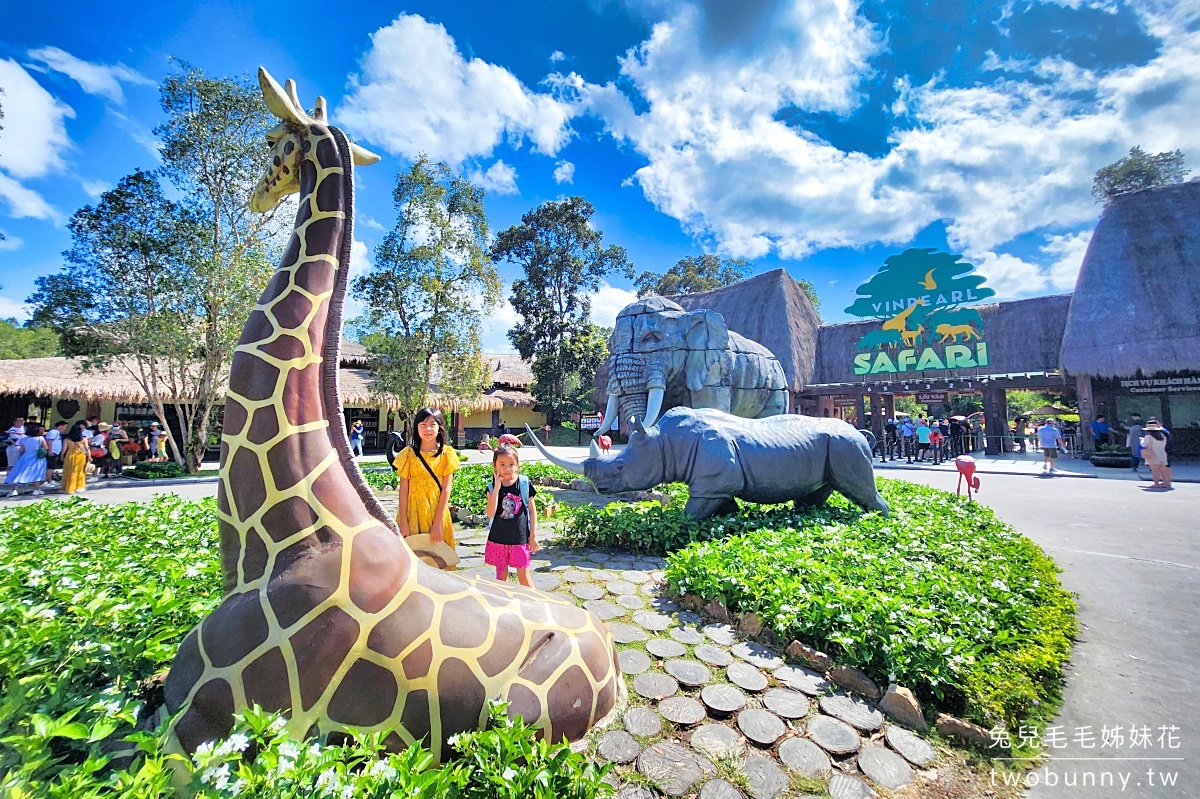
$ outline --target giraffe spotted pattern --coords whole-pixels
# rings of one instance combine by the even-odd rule
[[[610,636],[600,619],[567,601],[522,587],[479,581],[432,568],[419,561],[366,488],[350,458],[335,378],[351,231],[353,145],[325,122],[321,100],[312,118],[301,112],[290,81],[287,94],[263,71],[259,72],[265,98],[283,123],[272,132],[273,159],[252,204],[261,209],[293,191],[301,192],[295,226],[287,253],[248,320],[233,359],[225,411],[218,501],[224,595],[223,603],[184,640],[165,686],[168,711],[184,710],[172,732],[183,751],[228,734],[234,713],[254,705],[285,712],[294,736],[359,729],[389,733],[385,743],[397,749],[422,740],[441,759],[452,754],[446,740],[455,733],[479,728],[487,720],[486,701],[499,698],[551,740],[576,740],[616,706],[623,687]]]

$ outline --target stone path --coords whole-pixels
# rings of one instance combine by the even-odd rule
[[[568,597],[604,618],[614,637],[629,692],[629,705],[615,726],[594,732],[588,745],[596,761],[616,764],[610,779],[621,797],[692,796],[716,799],[775,799],[802,795],[791,786],[799,784],[812,791],[822,781],[831,795],[871,797],[923,779],[922,771],[937,766],[936,751],[924,739],[884,718],[871,702],[841,691],[817,673],[784,662],[782,654],[754,641],[742,641],[734,628],[681,608],[665,592],[663,559],[589,548],[569,549],[554,546],[552,529],[543,529],[544,548],[534,556],[535,585]],[[481,562],[486,537],[479,529],[456,530],[463,573],[494,580],[494,570]]]

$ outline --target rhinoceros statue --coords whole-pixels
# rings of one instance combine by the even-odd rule
[[[675,407],[662,416],[656,426],[646,429],[633,418],[629,444],[616,456],[603,457],[593,442],[590,457],[579,463],[550,454],[533,435],[529,436],[551,462],[587,477],[600,493],[645,490],[664,483],[683,482],[689,486],[690,496],[684,511],[694,519],[736,512],[735,498],[766,504],[790,501],[806,506],[822,505],[834,489],[862,508],[888,514],[889,507],[876,488],[868,445],[857,429],[842,420],[786,414],[751,420],[716,410]]]

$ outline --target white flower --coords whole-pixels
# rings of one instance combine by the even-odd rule
[[[294,759],[298,758],[300,753],[300,747],[298,743],[290,739],[279,744],[278,749],[280,756],[285,758]]]
[[[192,566],[185,571],[184,576],[188,578],[194,578],[198,577],[201,573],[199,569],[194,566]]]
[[[505,769],[502,775],[503,779],[509,781],[515,778],[517,774],[515,770],[510,767]]]
[[[48,608],[41,610],[38,614],[38,616],[44,619],[50,620],[56,617],[58,613],[53,609]]]
[[[397,775],[396,769],[389,764],[386,760],[377,760],[371,766],[369,770],[370,775],[374,777],[381,777],[384,781],[392,781]]]
[[[229,788],[230,795],[237,797],[239,795],[246,785],[245,781],[241,779],[237,779]]]
[[[456,746],[460,738],[460,734],[456,733],[447,738],[447,742],[451,747]]]
[[[230,736],[216,749],[217,756],[226,756],[235,752],[241,752],[245,750],[248,745],[249,741],[246,735],[238,733]]]
[[[198,759],[208,758],[212,753],[214,749],[214,742],[210,741],[206,741],[198,746],[195,751],[195,757]]]
[[[341,786],[340,780],[335,769],[331,767],[318,776],[315,787],[319,790],[327,790],[332,793],[338,791]]]
[[[347,785],[342,788],[340,793],[341,799],[352,799],[354,793],[354,789],[353,785]]]

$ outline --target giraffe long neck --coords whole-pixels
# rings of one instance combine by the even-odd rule
[[[332,530],[366,531],[380,526],[395,530],[352,460],[342,417],[338,372],[342,318],[352,238],[353,178],[349,145],[339,130],[311,124],[305,135],[305,155],[300,162],[300,195],[293,233],[282,261],[248,319],[232,361],[224,419],[218,504],[223,578],[226,593],[267,580],[290,559],[350,543]]]

